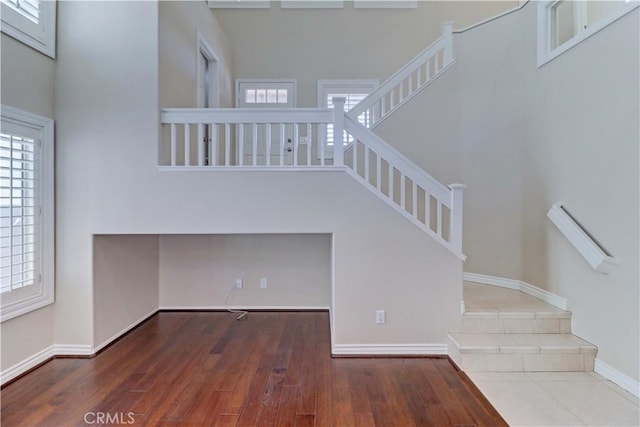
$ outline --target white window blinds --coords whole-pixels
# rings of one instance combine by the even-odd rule
[[[21,135],[2,132],[0,138],[0,293],[11,292],[17,289],[35,284],[38,279],[36,260],[36,256],[38,209],[35,202],[36,198],[36,161],[38,140]]]
[[[36,0],[1,0],[2,3],[10,7],[16,11],[36,24],[39,23],[40,13],[40,1]]]
[[[326,104],[327,108],[334,108],[332,100],[335,97],[342,97],[346,99],[344,109],[345,111],[349,111],[365,98],[367,97],[368,93],[327,93],[327,102]],[[370,127],[371,119],[369,113],[366,112],[357,117],[359,122],[366,127]],[[333,124],[327,124],[327,144],[332,146],[334,142],[333,135]],[[349,135],[345,131],[345,144],[353,143],[353,137]]]

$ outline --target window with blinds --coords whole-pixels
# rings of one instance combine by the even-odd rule
[[[344,106],[344,111],[349,111],[365,98],[368,96],[368,92],[366,93],[328,93],[326,96],[326,107],[333,109],[333,97],[342,97],[346,99]],[[358,121],[366,127],[370,127],[371,121],[370,114],[366,112],[358,116]],[[327,145],[332,146],[334,142],[333,133],[333,124],[328,124],[327,126],[326,137]],[[353,137],[345,132],[344,137],[345,145],[353,142]]]
[[[0,0],[4,4],[8,6],[36,24],[39,23],[40,11],[40,0]]]
[[[54,155],[53,120],[3,105],[0,110],[0,320],[4,321],[37,309],[53,302],[54,292]]]
[[[4,33],[52,58],[55,58],[56,9],[56,0],[0,0],[0,18],[2,25],[0,25],[0,30]]]
[[[17,289],[35,284],[37,279],[35,244],[37,240],[37,215],[35,202],[36,190],[35,186],[36,180],[35,162],[37,140],[2,132],[0,138],[0,293],[11,292]]]

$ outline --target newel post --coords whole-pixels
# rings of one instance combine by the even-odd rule
[[[453,21],[447,21],[442,24],[441,28],[442,32],[442,36],[444,40],[445,46],[443,54],[443,66],[445,66],[452,62],[454,57],[453,48]]]
[[[453,248],[460,254],[462,254],[462,241],[463,219],[463,191],[466,185],[460,184],[453,184],[449,186],[451,193],[451,204],[450,235],[449,241]]]
[[[333,97],[332,100],[334,108],[334,116],[333,137],[334,141],[333,150],[334,166],[344,166],[344,160],[344,106],[346,101],[346,97]]]

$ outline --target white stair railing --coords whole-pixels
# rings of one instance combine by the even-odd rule
[[[348,114],[345,114],[344,127],[350,142],[344,153],[344,161],[348,171],[353,177],[429,235],[463,260],[462,245],[463,184],[456,184],[446,187]]]
[[[357,105],[348,112],[351,117],[356,118],[364,113],[372,119],[369,127],[373,128],[399,109],[408,101],[442,74],[454,63],[453,48],[453,22],[445,22],[442,26],[442,35],[427,48],[399,70]]]
[[[227,167],[276,168],[341,166],[341,150],[336,150],[334,161],[329,164],[324,155],[325,145],[317,140],[320,127],[336,121],[333,109],[255,109],[221,108],[212,109],[180,108],[180,109],[162,109],[161,119],[164,135],[160,149],[160,166],[177,167],[197,167],[208,168]],[[338,114],[340,120],[344,114]]]
[[[464,185],[456,184],[446,187],[344,111],[345,98],[333,98],[335,109],[164,109],[161,118],[166,136],[160,148],[160,167],[166,170],[296,170],[301,171],[344,170],[390,206],[461,259],[466,259],[462,253],[462,193]],[[318,141],[321,127],[332,124],[334,131],[333,160],[325,160],[326,141]]]

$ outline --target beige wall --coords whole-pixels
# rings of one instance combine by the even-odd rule
[[[204,1],[161,1],[158,6],[159,101],[161,108],[197,107],[197,82],[196,75],[198,59],[197,31],[199,31],[202,36],[219,57],[218,66],[218,81],[220,93],[220,107],[228,107],[233,106],[232,58],[231,47],[227,38],[213,12]]]
[[[26,46],[3,33],[0,37],[1,72],[0,87],[0,100],[3,105],[7,105],[50,118],[54,118],[54,60]],[[4,371],[9,368],[35,354],[49,348],[54,342],[54,310],[52,305],[4,322],[0,326],[1,345],[0,364],[0,371]]]
[[[521,123],[523,107],[522,68],[526,66],[521,60],[519,37],[521,33],[518,15],[511,15],[455,37],[454,52],[457,63],[438,80],[378,127],[376,132],[441,182],[448,184],[459,182],[465,184],[464,198],[463,251],[468,258],[465,264],[465,271],[508,277],[520,277],[522,270],[521,154],[522,150]]]
[[[573,332],[599,346],[598,358],[635,379],[639,380],[640,340],[639,204],[640,186],[640,99],[639,16],[638,9],[537,70],[531,65],[527,75],[525,137],[523,156],[523,205],[524,219],[523,238],[524,280],[567,298],[573,315]],[[619,265],[611,275],[604,275],[593,270],[579,254],[546,218],[546,212],[555,202],[561,202],[584,227],[614,256]],[[533,33],[534,11],[527,11],[525,25]],[[527,38],[528,51],[533,51],[535,40]],[[531,54],[526,63],[534,64]],[[597,67],[592,63],[597,58]]]
[[[235,78],[297,78],[298,98],[298,107],[316,106],[316,84],[318,79],[385,79],[425,48],[441,34],[440,27],[443,21],[452,20],[456,22],[455,28],[464,27],[518,5],[516,1],[482,1],[458,2],[418,1],[418,9],[353,9],[353,2],[346,1],[343,9],[307,10],[303,9],[280,9],[278,2],[272,2],[271,9],[257,10],[216,10],[216,16],[232,44]]]
[[[599,346],[599,359],[637,380],[640,342],[638,248],[639,222],[639,106],[638,9],[539,69],[536,64],[536,5],[527,5],[520,11],[454,37],[456,64],[440,79],[380,126],[377,132],[444,183],[465,182],[464,251],[468,258],[465,271],[523,280],[567,298],[573,315],[573,332]],[[613,275],[605,275],[594,271],[545,216],[552,204],[560,200],[620,263]]]
[[[233,306],[252,307],[329,308],[331,301],[331,234],[303,234],[281,235],[180,235],[160,236],[160,308],[184,308],[199,307],[220,308],[225,306],[225,301],[235,287],[236,279],[243,278],[243,288],[235,292],[228,302]],[[267,289],[260,289],[260,278],[268,278]]]
[[[159,298],[158,286],[159,278],[159,236],[121,235],[94,236],[93,264],[94,348],[98,348],[107,343],[135,324],[157,311]]]
[[[54,79],[55,61],[37,51],[2,33],[0,41],[1,61],[1,72],[2,78],[0,83],[1,99],[2,104],[10,106],[47,117],[54,118]]]

